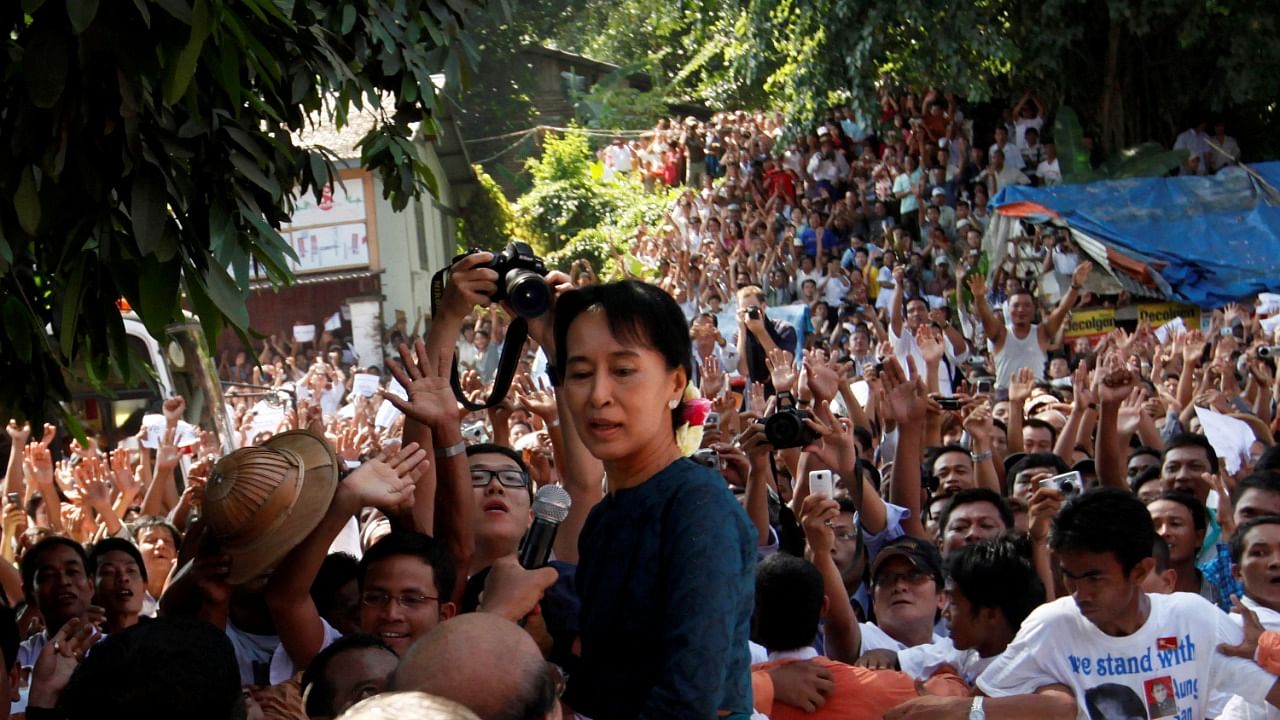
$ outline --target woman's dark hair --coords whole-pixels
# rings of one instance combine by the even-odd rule
[[[1015,634],[1019,630],[1022,621],[1045,600],[1045,589],[1030,561],[1021,553],[1016,543],[1008,539],[999,538],[964,546],[951,553],[947,561],[947,572],[950,584],[969,600],[974,612],[983,608],[994,608],[1000,611]]]
[[[1230,551],[1233,564],[1238,567],[1242,559],[1245,548],[1245,540],[1249,532],[1261,525],[1280,525],[1280,516],[1269,515],[1255,518],[1248,521],[1239,527],[1233,535],[1230,544]]]
[[[1143,560],[1151,557],[1153,540],[1156,536],[1153,521],[1144,504],[1128,490],[1107,487],[1090,490],[1066,502],[1053,521],[1051,535],[1051,547],[1055,552],[1074,551],[1114,554],[1126,575]]]
[[[424,534],[406,530],[393,530],[370,547],[360,560],[358,576],[358,581],[362,589],[370,567],[374,564],[395,556],[409,556],[417,558],[432,568],[437,593],[442,604],[452,597],[456,579],[457,570],[453,559],[444,543]]]
[[[1185,492],[1164,492],[1150,502],[1165,500],[1177,503],[1184,506],[1192,518],[1194,529],[1198,532],[1205,532],[1207,528],[1207,514],[1204,504]]]
[[[687,378],[692,378],[692,346],[687,322],[680,307],[669,294],[655,286],[632,280],[616,281],[567,292],[557,301],[554,332],[556,347],[555,372],[562,383],[569,356],[567,336],[572,323],[584,312],[598,306],[605,316],[610,331],[620,342],[629,342],[650,348],[662,355],[669,370],[683,369]],[[682,424],[683,405],[672,410],[673,429]]]

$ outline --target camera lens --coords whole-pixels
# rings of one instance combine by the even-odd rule
[[[1273,348],[1268,346],[1264,346],[1259,348],[1257,353],[1259,358],[1266,358],[1270,357],[1273,353]]]
[[[518,315],[527,319],[540,316],[548,310],[550,303],[550,289],[543,277],[533,271],[520,269],[508,271],[506,278],[506,286],[507,298],[512,308]]]

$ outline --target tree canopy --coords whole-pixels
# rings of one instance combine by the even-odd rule
[[[379,173],[391,203],[399,208],[434,183],[413,133],[417,123],[431,123],[437,95],[431,76],[441,72],[455,88],[472,76],[479,52],[465,28],[484,13],[504,11],[505,4],[471,0],[147,0],[122,2],[25,0],[0,4],[0,30],[5,38],[0,117],[0,283],[5,330],[0,337],[0,405],[37,419],[68,391],[63,372],[82,365],[91,383],[128,370],[128,351],[117,299],[124,297],[155,336],[180,317],[184,296],[212,341],[227,322],[244,334],[250,323],[244,301],[253,268],[276,285],[290,282],[289,249],[277,230],[290,217],[295,190],[317,194],[335,177],[331,152],[301,144],[297,133],[321,121],[343,126],[354,109],[374,109],[379,120],[361,143],[361,164]]]

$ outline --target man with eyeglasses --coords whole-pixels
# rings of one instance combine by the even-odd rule
[[[273,664],[289,665],[284,677],[308,666],[315,655],[342,635],[322,618],[309,592],[331,545],[351,516],[366,506],[393,512],[404,504],[414,480],[411,474],[426,455],[412,443],[394,457],[370,459],[340,483],[328,510],[313,532],[288,554],[267,583],[266,600],[286,657],[273,659]],[[418,532],[399,530],[386,535],[365,552],[358,569],[360,631],[377,636],[400,656],[420,636],[456,613],[456,607],[451,601],[458,571],[445,543]]]
[[[510,448],[492,444],[476,444],[468,447],[466,451],[471,473],[475,505],[473,525],[475,536],[475,547],[467,575],[475,575],[500,558],[516,554],[521,540],[532,520],[531,507],[533,491],[529,474],[520,456]]]
[[[933,630],[945,605],[944,576],[940,554],[935,546],[917,538],[904,536],[888,544],[874,559],[871,574],[873,607],[876,615],[876,623],[860,622],[861,640],[860,656],[872,650],[883,649],[896,651],[941,640]]]

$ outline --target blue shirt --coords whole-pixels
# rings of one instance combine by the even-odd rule
[[[600,720],[620,718],[716,718],[720,711],[750,714],[752,706],[748,642],[755,587],[756,533],[720,474],[682,457],[639,486],[610,493],[591,510],[580,535],[577,586],[580,598],[581,662],[569,678],[566,701],[583,715]]]
[[[1231,595],[1243,599],[1245,595],[1245,589],[1239,579],[1234,576],[1229,543],[1215,543],[1216,556],[1211,559],[1197,566],[1206,581],[1217,587],[1219,591],[1217,599],[1218,606],[1225,611],[1231,612]]]

